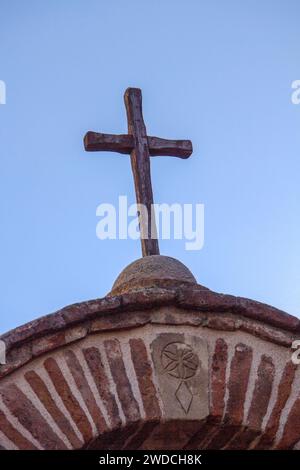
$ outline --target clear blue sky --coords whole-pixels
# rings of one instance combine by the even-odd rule
[[[291,82],[300,78],[300,3],[296,0],[231,1],[177,0],[72,0],[32,1],[1,0],[0,56],[1,60],[0,77],[7,85],[7,104],[0,106],[0,205],[1,221],[0,244],[1,255],[0,274],[0,333],[71,303],[103,296],[109,291],[116,276],[127,264],[140,256],[139,241],[101,241],[96,238],[96,206],[102,202],[116,203],[119,195],[127,194],[131,202],[135,201],[129,157],[116,154],[86,154],[81,141],[87,129],[115,133],[127,132],[122,92],[130,85],[143,89],[144,115],[149,135],[173,138],[191,138],[194,146],[194,155],[188,161],[163,157],[152,159],[152,180],[156,202],[205,203],[205,247],[199,252],[185,252],[184,241],[161,241],[161,253],[180,259],[190,268],[200,283],[214,290],[259,300],[300,316],[300,107],[291,103]]]

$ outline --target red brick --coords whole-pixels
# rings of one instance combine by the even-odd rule
[[[65,379],[63,374],[58,365],[55,359],[49,358],[44,361],[44,366],[48,373],[57,392],[61,398],[66,408],[69,412],[81,433],[83,437],[85,442],[89,442],[93,437],[92,429],[90,424],[85,414],[77,400],[73,394],[68,384]]]
[[[43,338],[40,338],[34,341],[32,349],[32,353],[33,357],[39,356],[40,355],[47,351],[55,349],[64,345],[65,343],[65,334],[64,330],[54,334],[44,336]]]
[[[142,397],[144,407],[146,415],[146,418],[150,420],[159,418],[161,416],[161,412],[159,404],[155,387],[153,383],[153,378],[152,367],[150,362],[148,358],[147,351],[144,342],[140,339],[131,339],[130,341],[131,355],[135,370],[139,385],[140,392]]]
[[[154,308],[152,307],[166,305],[174,303],[175,305],[176,297],[176,290],[171,288],[166,289],[157,287],[152,287],[150,288],[143,288],[139,290],[132,292],[125,293],[121,295],[122,309],[127,311],[132,310],[137,311],[135,310]]]
[[[149,314],[145,313],[127,312],[126,316],[122,312],[118,312],[113,315],[109,316],[105,315],[100,316],[91,322],[91,332],[104,331],[113,331],[125,328],[136,328],[142,326],[150,322]]]
[[[212,360],[210,382],[210,390],[211,394],[210,399],[211,403],[210,406],[210,414],[213,418],[217,418],[221,420],[223,416],[225,405],[226,377],[226,370],[228,358],[228,348],[226,343],[224,339],[220,338],[216,342],[214,354]]]
[[[143,447],[143,444],[152,433],[153,431],[159,423],[159,421],[146,421],[139,429],[136,433],[131,436],[131,439],[128,440],[123,448],[126,450],[132,450],[139,449]]]
[[[26,396],[15,384],[10,384],[0,391],[0,393],[4,402],[11,412],[19,421],[31,434],[41,444],[44,449],[67,449],[67,448],[63,441],[55,434],[39,411],[35,407],[31,401]]]
[[[217,424],[215,419],[208,419],[202,423],[199,423],[199,429],[192,437],[184,447],[185,450],[204,449],[206,448],[205,444],[210,441],[212,436],[214,435],[215,431],[219,429],[219,425]]]
[[[256,449],[265,449],[269,448],[272,444],[278,430],[281,412],[285,405],[290,395],[293,381],[295,376],[296,367],[290,360],[285,367],[278,387],[278,391],[276,400],[270,416],[269,418],[263,435],[256,446]]]
[[[207,320],[205,324],[208,328],[217,329],[215,330],[223,331],[221,330],[228,331],[234,331],[237,329],[236,320],[235,318],[231,318],[227,316],[218,314],[216,315],[208,314]]]
[[[229,394],[225,416],[225,421],[229,421],[234,424],[241,424],[243,419],[244,411],[244,405],[248,384],[252,360],[252,350],[249,346],[239,343],[235,348],[235,353],[230,367],[229,388]]]
[[[191,439],[199,429],[200,423],[196,420],[187,420],[183,422],[179,419],[175,419],[166,421],[162,420],[149,437],[140,447],[145,450],[160,449],[171,450],[182,450],[184,447]]]
[[[272,358],[263,354],[258,369],[256,382],[250,407],[247,420],[247,425],[251,428],[259,430],[261,429],[262,422],[265,415],[267,411],[269,402],[271,396],[273,383],[274,379],[275,369]]]
[[[122,408],[125,416],[128,421],[138,421],[140,418],[140,416],[138,404],[133,394],[130,382],[126,373],[125,367],[119,342],[116,338],[111,340],[106,340],[104,343],[105,348],[112,376],[115,383],[119,399],[122,405]]]
[[[37,450],[36,446],[27,440],[18,430],[14,428],[10,422],[7,419],[2,411],[0,409],[0,428],[3,433],[21,450]]]
[[[284,427],[283,435],[280,441],[276,446],[276,449],[280,449],[285,450],[293,448],[296,443],[300,440],[300,396],[295,402],[291,409]]]
[[[81,365],[74,352],[70,350],[66,350],[64,354],[68,366],[80,393],[96,425],[98,432],[103,433],[107,428],[106,423],[88,383]]]
[[[235,351],[230,368],[230,374],[228,386],[229,390],[229,394],[223,424],[220,428],[219,432],[215,435],[207,447],[209,449],[220,449],[224,447],[242,427],[242,423],[244,414],[244,406],[252,362],[252,349],[248,346],[240,343],[235,346]]]
[[[81,441],[78,438],[68,420],[58,407],[52,397],[47,387],[43,381],[38,374],[34,371],[30,371],[25,374],[25,378],[30,385],[32,389],[43,404],[58,426],[61,430],[66,436],[74,448],[80,448],[82,445]]]
[[[263,354],[258,368],[257,377],[251,403],[248,414],[247,421],[247,428],[231,442],[228,448],[231,449],[247,449],[251,443],[260,433],[263,420],[268,408],[269,401],[271,396],[275,370],[272,358],[271,358]]]
[[[217,449],[221,449],[228,445],[234,436],[238,434],[243,427],[242,425],[232,424],[226,424],[219,426],[219,429],[216,434],[212,436],[212,438],[208,443],[205,448],[209,450]]]
[[[122,450],[128,440],[134,435],[137,430],[138,423],[131,423],[129,425],[115,429],[110,432],[105,433],[97,438],[87,446],[87,450]]]
[[[91,347],[82,350],[86,361],[95,383],[100,397],[106,409],[112,425],[112,427],[119,427],[121,424],[121,420],[119,416],[119,412],[115,398],[110,390],[108,378],[107,378],[103,364],[102,358],[99,349],[95,347]]]

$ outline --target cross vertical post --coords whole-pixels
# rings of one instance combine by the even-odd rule
[[[153,206],[153,195],[151,181],[150,158],[146,128],[143,118],[142,109],[142,97],[140,89],[128,88],[125,93],[124,97],[127,114],[128,128],[128,134],[132,135],[134,140],[134,146],[131,152],[131,163],[134,179],[137,204],[142,204],[146,209],[148,220],[140,213],[140,225],[142,252],[143,256],[156,255],[160,254],[157,237],[155,217]]]

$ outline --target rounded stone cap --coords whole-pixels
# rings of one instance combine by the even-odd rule
[[[125,268],[118,277],[115,282],[109,295],[117,295],[147,287],[176,287],[189,284],[197,284],[195,277],[185,265],[176,259],[171,257],[159,255],[152,255],[136,260]]]

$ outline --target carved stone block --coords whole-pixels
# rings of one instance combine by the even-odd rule
[[[160,394],[164,408],[165,418],[170,419],[176,419],[199,420],[205,418],[209,412],[208,381],[208,356],[207,343],[203,338],[186,334],[166,333],[162,333],[152,342],[151,347],[153,362]]]

